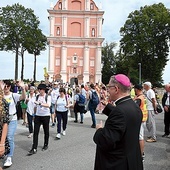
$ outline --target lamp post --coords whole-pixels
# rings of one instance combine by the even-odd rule
[[[139,84],[141,84],[141,63],[138,63],[139,67]]]

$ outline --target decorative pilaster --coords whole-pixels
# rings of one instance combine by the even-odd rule
[[[98,19],[98,37],[102,37],[102,18],[100,16]]]
[[[68,0],[63,0],[62,3],[62,8],[63,10],[67,10],[68,8]]]
[[[84,70],[83,72],[84,78],[84,82],[89,82],[89,47],[86,45],[84,49],[84,57],[83,62],[84,68],[83,66]]]
[[[85,17],[85,30],[84,28],[85,32],[85,35],[84,35],[87,39],[89,36],[89,28],[90,26],[89,17]]]
[[[86,0],[85,3],[85,10],[88,11],[90,10],[90,0]]]
[[[63,16],[62,29],[62,31],[63,37],[67,37],[67,17],[65,16]]]
[[[52,36],[53,38],[54,34],[54,17],[53,16],[49,16],[50,26],[50,36]]]
[[[64,83],[65,82],[67,81],[67,47],[64,45],[62,45],[61,51],[62,49],[61,54],[61,70],[60,74],[62,75],[62,79]]]
[[[95,78],[96,83],[99,82],[101,82],[101,48],[99,45],[96,49],[96,53],[95,64],[96,68],[95,66],[96,69],[95,70],[96,73]]]

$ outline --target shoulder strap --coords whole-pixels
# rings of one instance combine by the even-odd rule
[[[14,98],[13,94],[12,92],[12,97],[15,104],[16,106],[16,102]]]
[[[46,94],[45,99],[45,100],[47,104],[48,94]]]
[[[39,93],[36,97],[36,101],[38,101],[39,95]]]

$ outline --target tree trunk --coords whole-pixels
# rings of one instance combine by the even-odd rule
[[[24,70],[24,51],[22,47],[21,49],[21,80],[25,79],[24,78],[23,74]]]
[[[15,80],[19,79],[18,78],[18,46],[16,49],[15,63]]]
[[[34,68],[33,77],[33,81],[36,82],[36,54],[34,54]]]

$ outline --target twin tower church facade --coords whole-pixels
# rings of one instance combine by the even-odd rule
[[[68,82],[72,84],[80,84],[88,82],[92,83],[101,82],[101,58],[102,42],[105,40],[102,37],[102,32],[103,16],[104,12],[99,8],[98,8],[93,0],[59,0],[53,7],[52,3],[49,10],[48,9],[49,17],[48,17],[50,24],[50,33],[49,37],[47,37],[49,45],[48,70],[48,75],[50,80],[65,82]]]

